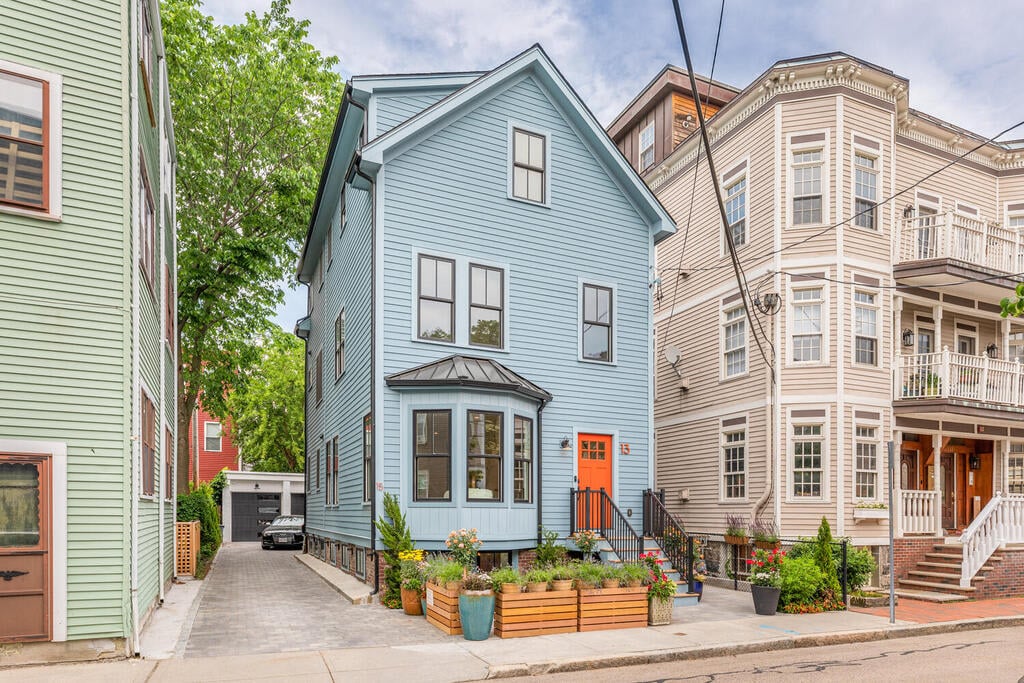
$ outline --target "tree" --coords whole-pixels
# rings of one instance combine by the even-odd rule
[[[298,21],[289,15],[289,0],[274,0],[265,15],[249,12],[238,25],[219,25],[200,11],[200,0],[163,0],[162,18],[177,149],[178,319],[178,471],[188,471],[188,422],[201,394],[206,410],[225,418],[225,398],[247,375],[242,371],[261,356],[254,341],[271,326],[270,317],[283,296],[280,284],[294,269],[297,249],[308,222],[342,84],[334,70],[336,58],[322,56],[307,40],[309,21]],[[186,477],[179,477],[179,487],[187,487]]]
[[[1000,303],[1001,309],[1001,314],[1003,318],[1012,317],[1020,317],[1024,316],[1024,283],[1021,283],[1016,286],[1013,298],[1003,298]]]
[[[228,411],[231,416],[230,431],[244,462],[258,471],[302,472],[304,463],[304,346],[298,339],[276,327],[265,334],[259,347],[261,355],[258,361],[243,373],[248,375],[229,396],[227,404]]]

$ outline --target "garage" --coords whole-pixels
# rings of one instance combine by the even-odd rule
[[[237,493],[232,496],[232,526],[231,541],[235,542],[259,540],[259,532],[275,518],[280,514],[280,494],[274,493]]]
[[[305,494],[299,493],[291,493],[291,510],[290,514],[297,515],[304,515],[305,509]]]
[[[242,472],[226,471],[227,482],[222,494],[223,539],[229,542],[256,542],[260,540],[259,532],[278,516],[291,514],[302,515],[304,511],[305,496],[304,489],[304,474],[298,473]]]

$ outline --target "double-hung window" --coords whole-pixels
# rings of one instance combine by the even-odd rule
[[[793,213],[792,225],[813,225],[822,223],[823,209],[822,178],[823,174],[823,149],[797,150],[792,156],[793,197],[792,201]]]
[[[878,334],[877,323],[878,315],[877,294],[860,290],[854,290],[854,361],[860,364],[877,365],[878,359]]]
[[[744,176],[727,187],[725,191],[726,196],[725,204],[730,233],[735,246],[742,246],[747,242],[746,219],[746,208],[747,180]]]
[[[823,468],[823,424],[811,424],[809,425],[794,425],[792,435],[792,495],[797,498],[822,498]]]
[[[516,415],[514,419],[514,470],[513,474],[514,502],[519,503],[532,503],[532,473],[533,451],[533,419]]]
[[[372,415],[368,414],[363,419],[362,459],[363,475],[363,496],[362,500],[365,502],[370,502],[373,489],[373,478]]]
[[[475,411],[467,411],[467,501],[498,501],[502,500],[503,441],[503,414],[499,412]]]
[[[220,422],[213,421],[205,422],[204,429],[204,449],[209,452],[220,452],[222,449],[222,426]]]
[[[1007,220],[1007,224],[1010,229],[1020,232],[1024,230],[1024,213],[1016,213],[1008,216]]]
[[[588,284],[582,284],[582,355],[585,360],[612,362],[613,318],[613,293],[612,288]]]
[[[335,372],[335,380],[339,379],[345,370],[345,310],[342,308],[335,322],[335,343],[334,350]]]
[[[516,127],[513,131],[513,146],[512,195],[517,198],[544,204],[546,200],[546,138],[542,135],[531,133]]]
[[[337,505],[339,501],[339,437],[335,436],[332,441],[332,474],[329,493],[330,493],[332,504]]]
[[[333,452],[332,448],[334,444],[331,440],[326,441],[325,460],[324,478],[325,496],[325,504],[329,506],[334,504],[333,488],[334,462]]]
[[[141,167],[141,185],[142,195],[140,224],[142,253],[140,259],[145,278],[155,296],[156,253],[157,230],[156,226],[157,222],[155,205],[152,191],[144,159],[140,151]]]
[[[877,427],[856,426],[855,431],[855,498],[873,500],[877,498],[878,462],[878,454]]]
[[[822,358],[823,289],[819,287],[793,289],[792,296],[792,309],[793,313],[792,330],[792,361],[797,362],[820,362]]]
[[[471,345],[501,348],[503,344],[504,271],[498,268],[473,264],[469,266],[470,276],[469,340]]]
[[[1011,494],[1024,494],[1024,443],[1011,443],[1008,460],[1007,481],[1007,492]]]
[[[174,499],[173,476],[175,457],[175,453],[172,433],[169,429],[165,429],[164,462],[163,488],[165,501],[170,501]]]
[[[316,400],[316,404],[318,405],[322,402],[323,394],[323,367],[323,350],[322,348],[318,350],[316,358],[315,372],[316,372],[315,382]]]
[[[147,89],[151,94],[153,86],[153,33],[148,0],[142,0],[141,5],[141,23],[139,53],[139,58]]]
[[[455,316],[455,260],[421,255],[419,259],[418,326],[418,338],[423,339],[448,342],[454,342]]]
[[[723,329],[723,360],[724,374],[726,378],[744,374],[747,370],[747,349],[746,316],[743,306],[738,306],[724,312]]]
[[[735,429],[722,432],[722,485],[723,497],[727,499],[744,499],[746,495],[746,429]]]
[[[156,411],[153,403],[145,393],[141,391],[141,418],[140,422],[141,460],[141,483],[143,496],[155,496],[155,480],[157,463],[156,458],[156,443],[157,439],[156,418]]]
[[[655,152],[655,124],[653,121],[639,131],[639,170],[642,172],[654,164]]]
[[[49,147],[49,123],[50,85],[47,81],[0,70],[0,203],[34,209],[47,210],[49,197],[50,152]]]
[[[451,443],[452,427],[450,410],[418,410],[413,412],[413,424],[415,434],[413,454],[416,479],[414,501],[451,501]]]
[[[854,194],[855,198],[854,207],[854,224],[859,227],[875,230],[878,228],[877,215],[878,159],[860,152],[854,152]]]

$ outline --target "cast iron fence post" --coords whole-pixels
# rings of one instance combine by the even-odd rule
[[[848,555],[847,557],[848,541],[844,539],[842,542],[841,556],[842,562],[842,595],[844,607],[846,607],[848,594],[848,580],[847,571],[848,567],[847,563]]]
[[[570,488],[570,536],[576,532],[576,516],[577,496],[576,489]]]

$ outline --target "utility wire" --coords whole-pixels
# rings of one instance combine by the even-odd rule
[[[868,285],[863,283],[832,278],[825,276],[779,270],[773,271],[792,277],[798,277],[808,280],[820,280],[838,284],[850,285],[867,289],[890,290],[897,290],[920,289],[922,285],[904,284],[882,285]],[[1006,278],[1024,278],[1024,272],[1004,275],[996,275],[978,278],[966,278],[959,281],[930,284],[924,285],[927,289],[963,286],[968,284],[989,282]]]
[[[754,319],[749,300],[749,293],[745,288],[745,279],[736,253],[736,249],[729,225],[728,218],[717,176],[703,109],[701,105],[679,3],[679,0],[673,0],[673,4],[678,31],[688,72],[690,83],[696,106],[702,139],[706,152],[708,166],[717,202],[735,277],[740,290],[741,301],[748,321]],[[775,369],[766,352],[760,338],[756,334],[752,334],[761,355],[769,369],[772,383],[775,384]]]

